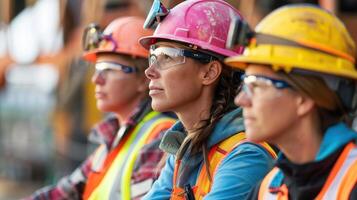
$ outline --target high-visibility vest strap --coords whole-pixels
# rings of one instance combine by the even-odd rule
[[[183,188],[177,187],[175,185],[172,191],[172,194],[170,200],[185,200],[185,192]]]
[[[210,163],[210,173],[213,177],[213,173],[217,166],[220,162],[233,148],[235,146],[245,140],[245,133],[241,132],[225,140],[211,148],[210,153],[209,151],[208,159]],[[196,200],[202,199],[209,191],[211,187],[211,182],[209,181],[205,166],[202,166],[201,170],[199,174],[196,182],[196,186],[194,186],[193,192]],[[180,160],[176,160],[173,177],[173,190],[171,194],[171,200],[183,200],[185,191],[181,188],[176,186],[179,168],[180,168],[181,162]]]
[[[258,195],[258,200],[276,200],[277,198],[277,197],[276,193],[269,190],[270,186],[270,185],[273,181],[274,177],[275,178],[279,171],[279,168],[275,167],[266,175],[261,183]]]
[[[153,139],[158,135],[155,131],[160,131],[171,126],[175,122],[171,118],[163,117],[160,113],[152,111],[146,115],[142,121],[126,136],[120,142],[118,146],[114,149],[115,155],[112,162],[110,162],[108,166],[104,166],[105,171],[100,179],[100,183],[96,183],[96,187],[90,193],[86,195],[88,199],[92,200],[107,199],[118,199],[127,200],[131,199],[131,191],[130,182],[135,161],[139,152],[142,147]],[[121,150],[117,150],[120,146]]]
[[[349,199],[349,196],[356,185],[357,181],[357,158],[352,165],[348,170],[347,174],[342,181],[342,182],[338,191],[338,194],[337,199]]]
[[[123,174],[121,181],[121,185],[122,199],[132,199],[131,191],[131,187],[129,187],[131,184],[131,178],[133,173],[135,161],[136,161],[138,156],[141,149],[144,145],[149,143],[159,135],[162,131],[167,129],[171,127],[175,121],[171,118],[165,118],[158,116],[157,116],[151,120],[150,121],[147,126],[142,128],[145,133],[141,135],[136,143],[135,146],[129,154],[127,160],[124,165],[122,174]]]
[[[211,149],[208,158],[210,162],[210,174],[213,179],[218,168],[226,156],[242,143],[247,142],[246,137],[244,132],[240,132],[225,140],[220,143]],[[210,192],[212,184],[214,180],[210,181],[207,174],[206,168],[207,167],[203,166],[197,180],[196,187],[197,185],[197,191],[195,194],[197,200],[202,199],[206,194]],[[264,149],[275,159],[277,156],[275,152],[270,145],[265,142],[260,143],[256,143]]]
[[[277,158],[277,154],[273,148],[266,142],[261,142],[257,144],[259,145],[268,152],[271,157],[275,159]]]
[[[246,137],[244,132],[239,132],[216,145],[211,148],[208,155],[209,165],[209,172],[213,180],[218,168],[221,163],[228,154],[233,151],[236,147],[245,142],[247,142]],[[196,200],[200,200],[210,192],[212,184],[214,180],[210,181],[208,175],[207,171],[207,167],[203,164],[196,181],[196,185],[193,188],[194,195]],[[258,145],[265,149],[273,158],[276,158],[276,154],[274,150],[267,143],[263,142],[264,143],[258,143]],[[177,178],[177,174],[181,163],[180,161],[176,161],[174,172],[173,184],[176,189]],[[172,193],[172,197],[177,194]]]
[[[357,182],[357,148],[356,144],[352,142],[345,146],[345,147],[332,169],[325,183],[320,192],[315,199],[317,200],[338,199],[344,200],[344,199],[348,200],[352,190]],[[283,178],[279,176],[283,173],[276,167],[271,171],[269,172],[263,180],[260,187],[258,196],[258,200],[288,200],[288,189],[285,184],[276,180],[281,179]],[[280,183],[276,188],[275,186],[276,181]]]
[[[321,191],[316,198],[316,200],[331,199],[349,199],[349,194],[350,196],[351,191],[356,183],[357,175],[357,171],[354,169],[357,169],[357,147],[355,143],[351,142],[351,143],[347,144],[336,162],[329,175]]]
[[[246,141],[245,133],[244,132],[240,132],[228,138],[217,145],[216,145],[210,149],[210,151],[208,155],[209,165],[209,172],[212,178],[213,179],[215,172],[219,165],[226,156],[237,146],[242,143]],[[212,182],[209,179],[207,171],[207,167],[203,164],[201,170],[199,174],[196,182],[197,190],[195,193],[195,199],[198,200],[203,199],[203,198],[211,189]]]
[[[82,197],[85,200],[90,199],[93,193],[100,184],[117,156],[118,153],[122,147],[124,142],[123,143],[118,145],[115,149],[107,154],[102,152],[107,150],[103,149],[106,148],[105,145],[100,146],[94,154],[93,157],[94,161],[98,161],[102,162],[99,169],[98,165],[91,173],[89,173],[87,180]],[[105,156],[104,161],[101,160],[103,160],[102,156]],[[124,140],[128,139],[126,137],[122,139]]]

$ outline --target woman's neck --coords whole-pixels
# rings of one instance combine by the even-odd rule
[[[122,125],[126,123],[130,118],[135,110],[139,105],[143,99],[143,97],[141,96],[134,99],[128,104],[127,104],[121,108],[116,111],[115,114],[119,122],[119,125]]]
[[[289,128],[289,131],[283,134],[283,136],[275,140],[274,142],[284,154],[290,161],[296,164],[303,164],[315,160],[317,154],[319,150],[323,135],[320,128],[319,124],[317,120],[310,120],[313,118],[305,118],[295,123],[294,126]]]
[[[187,104],[183,107],[179,109],[175,110],[175,112],[179,119],[182,123],[188,133],[189,134],[194,132],[199,128],[202,126],[202,120],[205,120],[209,118],[210,114],[210,110],[212,105],[212,101],[207,99],[208,98],[201,98],[196,101],[189,104]]]

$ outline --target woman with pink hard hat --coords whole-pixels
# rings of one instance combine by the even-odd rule
[[[271,147],[266,143],[249,143],[245,138],[241,109],[234,106],[233,101],[235,94],[235,90],[240,84],[238,72],[223,64],[223,59],[229,56],[241,54],[246,42],[245,35],[249,34],[249,27],[234,8],[226,2],[219,0],[196,0],[186,1],[169,10],[156,0],[153,5],[145,23],[146,28],[151,27],[157,23],[158,25],[153,36],[144,37],[139,41],[145,48],[150,49],[149,67],[145,72],[150,81],[149,86],[153,109],[157,111],[172,111],[176,113],[180,121],[173,126],[164,136],[159,147],[169,154],[166,164],[160,176],[144,199],[244,199],[250,190],[272,167],[275,154]],[[231,22],[239,21],[241,44],[235,51],[225,47]]]

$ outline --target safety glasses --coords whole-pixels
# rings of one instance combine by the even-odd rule
[[[152,6],[146,19],[144,23],[144,28],[148,29],[149,28],[153,28],[155,24],[155,23],[159,23],[168,15],[169,11],[160,1],[161,0],[154,0]]]
[[[269,87],[273,87],[277,89],[279,89],[292,88],[290,84],[285,81],[281,80],[274,79],[269,77],[257,75],[245,75],[245,74],[241,76],[241,80],[243,81],[241,87],[239,91],[243,91],[247,94],[250,99],[254,96],[258,95],[263,92]]]
[[[137,68],[121,64],[113,62],[109,62],[105,61],[106,62],[102,61],[104,62],[98,62],[95,64],[95,68],[98,73],[107,72],[111,70],[121,71],[127,74],[128,74],[132,73],[137,72]]]
[[[199,52],[188,50],[175,48],[167,47],[157,47],[153,44],[150,48],[149,65],[150,66],[154,65],[159,69],[161,70],[170,68],[178,65],[183,64],[186,62],[186,57],[189,57],[198,60],[202,62],[207,62],[207,63],[213,60],[216,60],[216,58],[210,55]]]
[[[230,28],[229,29],[227,37],[226,47],[232,49],[239,47],[243,47],[248,46],[251,40],[254,36],[254,32],[249,26],[247,22],[237,15],[236,17],[231,18]]]
[[[110,45],[113,52],[117,47],[118,45],[112,37],[111,35],[107,35],[103,34],[100,28],[97,24],[93,23],[91,23],[85,28],[82,39],[82,47],[84,51],[89,51],[100,48],[101,45]]]

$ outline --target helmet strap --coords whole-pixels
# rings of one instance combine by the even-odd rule
[[[356,96],[357,98],[356,91],[356,84],[354,81],[348,80],[343,80],[342,78],[339,84],[337,92],[338,95],[341,100],[342,104],[345,108],[346,110],[350,112],[354,112],[356,108],[357,101]]]

